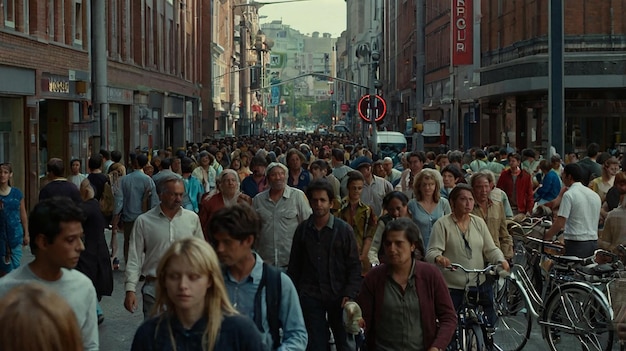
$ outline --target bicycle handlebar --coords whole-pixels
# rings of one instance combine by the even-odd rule
[[[494,275],[498,274],[501,277],[506,277],[510,275],[510,273],[503,269],[500,264],[491,264],[486,267],[482,269],[468,269],[461,265],[456,263],[452,263],[447,269],[451,271],[455,271],[459,269],[468,274],[475,274]]]

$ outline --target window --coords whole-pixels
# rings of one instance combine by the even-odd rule
[[[74,7],[74,21],[73,25],[74,31],[74,44],[81,45],[83,40],[83,25],[82,0],[75,0]]]
[[[4,23],[5,27],[15,28],[15,19],[16,13],[15,4],[16,0],[3,0],[4,18]]]
[[[145,10],[144,29],[144,37],[145,35],[144,44],[143,63],[144,67],[150,67],[152,54],[151,48],[153,43],[152,44],[153,36],[152,38],[153,30],[153,25],[152,21],[153,19],[152,10],[150,6],[146,6]]]
[[[168,19],[167,30],[168,36],[167,43],[168,53],[166,67],[169,71],[170,75],[175,73],[175,56],[174,45],[175,41],[174,34],[174,30],[173,19]]]
[[[49,39],[54,40],[55,30],[55,0],[49,0],[48,4],[47,15],[48,16],[47,31]]]

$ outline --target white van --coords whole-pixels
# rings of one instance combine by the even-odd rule
[[[400,158],[399,160],[398,154],[407,150],[407,141],[403,133],[398,132],[384,131],[377,131],[377,146],[378,154],[380,158],[389,157],[393,159],[394,165],[400,163]]]

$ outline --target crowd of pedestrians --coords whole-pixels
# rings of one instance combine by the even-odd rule
[[[210,140],[175,150],[169,149],[130,153],[125,161],[121,152],[104,150],[88,159],[84,175],[80,159],[70,160],[67,174],[63,159],[50,158],[37,203],[28,217],[21,191],[11,186],[12,165],[0,163],[0,277],[0,321],[17,312],[20,305],[11,304],[17,293],[26,296],[48,316],[71,308],[74,318],[65,315],[64,350],[98,350],[98,326],[106,317],[98,302],[113,292],[113,269],[125,271],[124,306],[132,314],[141,309],[144,319],[130,346],[132,350],[326,350],[332,342],[337,350],[444,350],[451,341],[466,282],[464,275],[444,269],[456,262],[470,269],[484,268],[485,262],[499,264],[508,271],[514,244],[506,226],[508,219],[529,215],[540,205],[554,209],[554,224],[544,238],[564,242],[565,254],[586,257],[599,247],[615,251],[626,242],[626,200],[626,177],[619,159],[590,144],[585,158],[538,155],[534,150],[491,147],[437,154],[414,151],[396,155],[401,162],[395,165],[391,157],[380,158],[348,137],[294,136]],[[344,305],[356,300],[363,314],[356,322],[365,330],[365,346],[344,328]],[[43,297],[65,301],[49,311],[35,301]],[[21,266],[22,247],[29,244],[36,259]],[[474,287],[489,297],[492,293],[489,283]],[[117,232],[123,232],[122,257],[118,257]],[[489,303],[484,305],[491,324],[497,319]],[[5,344],[28,350],[37,338],[26,344]],[[109,226],[113,235],[108,245],[103,232]]]

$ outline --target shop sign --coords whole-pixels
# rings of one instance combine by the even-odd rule
[[[451,12],[452,20],[452,41],[453,45],[452,50],[452,60],[453,66],[466,65],[471,65],[473,61],[473,7],[472,0],[452,0],[453,4],[453,8]]]
[[[47,92],[59,94],[70,94],[70,81],[68,77],[53,75],[44,75],[42,78],[42,91]]]

